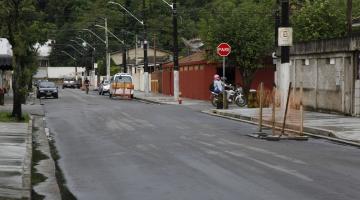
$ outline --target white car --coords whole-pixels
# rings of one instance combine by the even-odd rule
[[[110,81],[104,80],[99,86],[98,91],[99,95],[104,95],[105,93],[109,93],[110,89]]]

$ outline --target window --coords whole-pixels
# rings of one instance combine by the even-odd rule
[[[194,67],[193,66],[189,66],[189,71],[193,71]]]
[[[326,60],[326,64],[335,65],[336,63],[336,62],[335,58],[327,58]]]
[[[310,65],[309,59],[302,59],[302,65],[306,65],[306,66]]]
[[[115,81],[116,82],[127,83],[131,83],[132,81],[131,77],[129,76],[116,76]]]

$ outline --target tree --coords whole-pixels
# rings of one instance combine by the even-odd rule
[[[215,54],[216,46],[221,42],[228,42],[232,48],[232,53],[228,56],[229,65],[239,67],[242,72],[245,95],[250,88],[250,84],[257,69],[262,67],[262,60],[266,55],[270,55],[270,53],[273,48],[273,24],[272,9],[274,5],[274,0],[265,0],[257,2],[252,0],[241,1],[241,3],[236,0],[218,0],[211,4],[203,13],[200,24],[200,32],[203,39],[210,51],[209,52],[208,57],[213,60],[217,60],[220,58]]]
[[[0,0],[0,21],[5,22],[0,24],[1,36],[7,38],[12,46],[13,54],[13,66],[14,70],[13,77],[13,91],[14,95],[13,102],[13,108],[12,115],[18,120],[22,120],[22,109],[21,105],[24,100],[27,93],[27,85],[32,75],[36,61],[36,52],[33,45],[38,42],[43,43],[47,40],[46,31],[50,26],[49,24],[43,22],[43,13],[40,9],[42,5],[42,1],[26,0]]]
[[[344,36],[346,33],[346,6],[345,1],[333,0],[319,0],[313,1],[307,0],[300,5],[300,9],[294,11],[292,15],[291,20],[294,30],[294,37],[296,41],[306,41],[332,38]]]

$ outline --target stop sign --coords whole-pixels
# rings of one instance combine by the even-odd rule
[[[225,57],[229,55],[231,51],[231,46],[228,44],[226,43],[222,43],[218,45],[217,50],[217,54],[220,56]]]

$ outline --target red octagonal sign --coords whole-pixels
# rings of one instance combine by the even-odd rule
[[[222,43],[218,45],[217,50],[217,54],[220,56],[224,57],[228,56],[231,52],[231,46],[229,44],[225,43]]]

